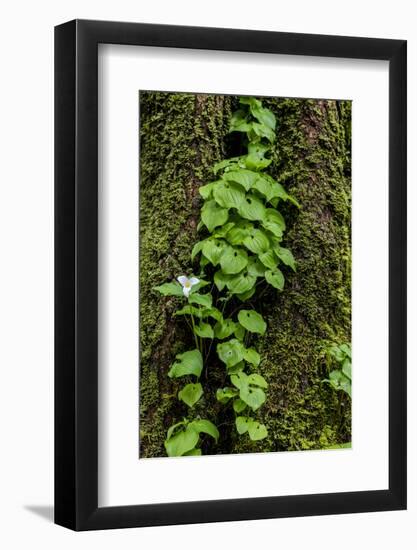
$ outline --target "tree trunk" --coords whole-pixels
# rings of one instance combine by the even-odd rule
[[[350,169],[350,102],[259,98],[275,113],[277,120],[277,139],[268,171],[300,202],[301,210],[288,204],[280,208],[287,222],[284,245],[292,250],[297,264],[297,273],[285,270],[286,284],[282,294],[270,288],[257,302],[256,309],[264,315],[268,325],[267,333],[257,346],[263,357],[259,370],[269,383],[267,401],[258,411],[270,434],[265,440],[254,443],[230,430],[217,446],[207,448],[216,453],[315,449],[350,441],[350,401],[321,382],[328,375],[322,351],[329,342],[350,342],[351,318],[350,278],[351,268],[350,208],[351,200]],[[212,166],[216,161],[232,156],[240,148],[241,138],[238,134],[226,135],[231,111],[238,103],[234,97],[145,92],[141,94],[140,229],[140,457],[165,456],[163,444],[168,426],[186,416],[186,406],[176,400],[177,383],[166,377],[174,356],[191,345],[190,335],[174,317],[175,299],[163,299],[152,291],[152,287],[191,271],[190,254],[193,244],[199,239],[196,228],[201,204],[197,187],[213,179]],[[214,400],[214,384],[204,403],[204,416],[217,423],[224,421]]]

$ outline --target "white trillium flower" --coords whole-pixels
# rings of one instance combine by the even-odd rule
[[[183,288],[183,294],[188,298],[189,295],[193,286],[198,284],[200,281],[197,277],[192,277],[188,278],[187,276],[179,276],[177,279]]]

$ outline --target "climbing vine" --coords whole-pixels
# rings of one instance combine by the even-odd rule
[[[176,396],[187,406],[188,411],[184,418],[170,427],[165,440],[165,448],[168,456],[201,455],[201,438],[208,435],[217,441],[220,436],[218,428],[211,420],[193,416],[193,408],[203,395],[202,373],[210,367],[214,350],[224,367],[228,384],[216,390],[217,402],[234,410],[236,431],[241,435],[247,434],[251,441],[258,441],[267,437],[267,427],[257,419],[257,411],[267,399],[268,383],[256,370],[262,359],[256,348],[256,336],[265,334],[267,325],[261,314],[254,309],[254,300],[259,301],[268,285],[282,292],[286,278],[279,267],[282,263],[295,271],[295,260],[290,250],[281,246],[286,227],[284,219],[278,208],[281,201],[288,201],[298,206],[297,201],[265,171],[271,162],[267,155],[276,137],[276,120],[274,114],[253,97],[240,98],[240,107],[231,117],[230,132],[241,132],[245,138],[246,154],[221,161],[212,167],[216,180],[200,187],[199,192],[203,200],[198,228],[203,238],[195,244],[191,253],[192,264],[199,263],[198,275],[180,276],[175,280],[154,288],[163,295],[181,298],[182,303],[174,315],[184,318],[192,333],[195,348],[178,354],[168,373],[169,378],[185,379],[185,384]]]

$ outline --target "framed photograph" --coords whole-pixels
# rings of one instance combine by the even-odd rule
[[[394,40],[76,20],[55,28],[55,253],[56,263],[55,400],[55,523],[76,530],[84,530],[393,510],[406,508],[406,41]]]

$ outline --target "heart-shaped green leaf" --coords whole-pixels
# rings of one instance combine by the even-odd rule
[[[214,438],[217,442],[219,438],[219,432],[216,426],[211,422],[207,420],[203,419],[194,420],[186,427],[194,431],[199,434],[201,433],[205,433],[209,435]]]
[[[284,287],[285,280],[283,275],[281,271],[277,268],[274,270],[267,270],[265,273],[265,278],[268,283],[275,288],[281,291]]]
[[[201,305],[205,307],[210,308],[212,305],[212,298],[211,294],[207,294],[191,293],[188,299],[189,303]]]
[[[179,432],[165,441],[164,445],[168,455],[170,457],[182,456],[186,453],[190,451],[195,447],[198,442],[199,438],[199,434],[195,430],[189,429],[188,425],[186,429]]]
[[[201,353],[198,349],[193,350],[185,352],[176,356],[177,361],[173,365],[167,375],[171,378],[176,378],[188,375],[193,375],[197,377],[200,377],[203,367],[203,359]]]
[[[238,316],[239,323],[247,330],[253,333],[257,333],[263,335],[266,330],[266,324],[263,318],[260,314],[253,310],[246,310],[244,309],[239,311]]]
[[[221,256],[226,246],[227,246],[225,242],[217,239],[211,238],[203,242],[202,248],[202,252],[205,257],[215,266],[219,263]]]
[[[239,395],[242,400],[254,411],[258,409],[266,400],[266,396],[264,392],[261,388],[249,386],[245,386],[240,389]]]
[[[225,387],[227,388],[218,389],[216,393],[216,399],[223,404],[226,404],[230,399],[235,397],[238,393],[237,389],[233,388]]]
[[[222,207],[227,209],[232,208],[239,208],[240,205],[245,198],[245,193],[241,185],[237,183],[230,181],[224,181],[217,185],[216,186],[213,191],[213,196],[216,202]]]
[[[265,267],[269,268],[271,270],[275,270],[277,265],[277,260],[272,250],[269,250],[259,255],[259,259]]]
[[[223,177],[223,179],[236,182],[243,186],[246,191],[249,191],[259,176],[259,174],[255,172],[249,170],[241,169],[242,170],[232,171],[226,172]]]
[[[266,426],[256,421],[252,420],[248,423],[248,432],[249,436],[252,441],[258,441],[264,439],[268,434]]]
[[[220,259],[220,263],[223,273],[228,274],[236,274],[242,271],[246,266],[248,262],[248,258],[247,253],[245,250],[239,248],[235,248],[231,246],[227,246],[224,251]]]
[[[248,430],[248,422],[250,419],[246,417],[241,416],[237,416],[235,421],[237,432],[241,435],[247,432]]]
[[[279,259],[286,265],[290,267],[295,271],[296,271],[295,261],[293,255],[290,250],[282,247],[276,247],[274,250]]]
[[[212,327],[207,323],[202,322],[197,325],[195,325],[194,330],[194,331],[196,335],[202,338],[208,338],[213,339],[214,337],[214,332]]]
[[[268,237],[265,232],[259,229],[252,229],[249,235],[244,239],[243,243],[249,250],[255,254],[260,254],[268,250],[270,243]]]
[[[218,205],[215,200],[210,200],[204,204],[201,210],[201,218],[207,229],[211,232],[217,227],[225,224],[228,218],[228,210]]]
[[[202,384],[198,383],[194,384],[190,383],[185,386],[178,394],[178,398],[190,407],[193,407],[196,402],[200,399],[203,394]]]
[[[216,323],[214,327],[214,336],[219,339],[223,339],[227,338],[233,334],[236,329],[237,325],[230,319],[226,319]]]
[[[232,294],[242,294],[247,292],[252,289],[256,282],[256,277],[249,275],[247,271],[245,271],[230,277],[227,282],[227,286],[229,290]]]
[[[244,218],[253,221],[258,220],[262,220],[265,215],[265,208],[261,200],[253,195],[246,195],[245,199],[243,200],[238,209],[239,214]]]
[[[224,343],[217,345],[217,352],[219,357],[226,365],[231,367],[235,365],[240,362],[243,358],[244,354],[244,346],[238,339],[232,339]]]

